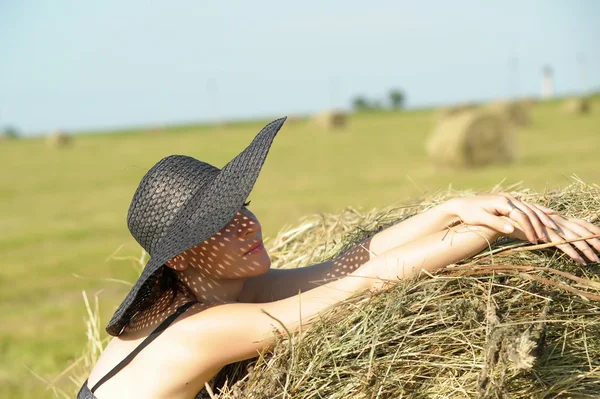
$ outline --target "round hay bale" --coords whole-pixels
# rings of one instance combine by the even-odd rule
[[[53,148],[64,148],[69,146],[72,142],[71,136],[61,131],[56,131],[51,133],[47,138],[48,145]]]
[[[516,126],[524,126],[528,125],[530,121],[529,112],[529,108],[523,101],[493,101],[495,102],[488,103],[485,108],[490,111],[498,114],[504,117],[512,124]]]
[[[340,110],[332,109],[334,110],[328,110],[317,114],[313,117],[313,121],[315,125],[321,128],[326,129],[339,129],[345,127],[347,124],[347,116],[344,111]]]
[[[513,130],[505,119],[493,113],[477,111],[471,111],[458,114],[441,121],[436,127],[426,144],[427,153],[431,160],[437,167],[450,168],[474,167],[497,163],[506,163],[514,160],[516,153],[515,140]]]
[[[271,351],[253,361],[226,366],[228,385],[215,398],[222,399],[283,397],[284,386],[288,386],[288,399],[339,398],[341,391],[346,398],[511,398],[515,399],[568,398],[596,398],[600,388],[600,320],[598,316],[600,273],[595,269],[582,267],[549,249],[514,252],[500,250],[513,247],[516,241],[501,239],[492,245],[489,255],[465,260],[463,266],[453,265],[430,276],[428,272],[419,279],[403,280],[381,294],[363,293],[331,309],[300,334],[282,338]],[[273,267],[307,265],[331,258],[348,243],[357,242],[377,232],[380,226],[386,226],[429,208],[444,198],[435,196],[423,199],[421,205],[362,213],[354,209],[334,215],[325,214],[304,220],[301,226],[280,234],[272,245]],[[600,206],[600,191],[595,187],[575,184],[565,189],[537,194],[529,190],[518,191],[532,201],[557,209],[569,217],[592,217]]]
[[[589,99],[582,97],[571,97],[564,100],[563,105],[563,110],[565,113],[574,115],[581,114],[587,114],[591,112],[590,105],[591,105]]]
[[[600,390],[600,323],[598,316],[600,273],[594,266],[583,268],[550,248],[529,247],[515,252],[515,240],[499,239],[479,256],[467,259],[431,275],[425,272],[419,279],[402,280],[384,292],[359,294],[331,308],[300,333],[282,337],[272,350],[254,359],[226,366],[214,380],[228,381],[222,388],[213,388],[215,399],[280,398],[285,386],[289,387],[287,399],[314,399],[316,391],[319,397],[338,398],[341,392],[348,398],[505,398],[523,399],[559,397],[594,398]],[[425,211],[451,197],[474,194],[473,192],[438,193],[407,204],[368,212],[350,208],[339,212],[307,216],[296,226],[280,233],[267,244],[274,268],[294,268],[322,262],[394,223]],[[597,211],[600,207],[600,188],[577,182],[564,189],[539,193],[523,188],[512,194],[560,211],[567,217],[584,218],[598,225]],[[62,373],[73,383],[71,396],[75,396],[106,343],[99,335],[88,334],[88,344],[82,357]],[[89,321],[99,324],[99,314],[92,310]]]

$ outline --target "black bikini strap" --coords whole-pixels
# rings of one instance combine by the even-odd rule
[[[186,310],[193,305],[197,303],[196,301],[192,301],[181,306],[172,314],[168,317],[154,330],[148,335],[141,344],[137,347],[125,358],[110,371],[101,379],[97,382],[91,390],[92,393],[104,383],[111,378],[134,359],[137,355],[142,350],[155,339]]]

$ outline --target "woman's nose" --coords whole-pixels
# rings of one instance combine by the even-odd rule
[[[239,238],[245,238],[255,233],[259,230],[259,226],[256,220],[254,220],[243,214],[238,221],[238,227],[237,232]]]

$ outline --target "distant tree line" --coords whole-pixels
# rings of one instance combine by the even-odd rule
[[[385,109],[400,110],[404,108],[405,104],[405,95],[403,91],[398,89],[391,89],[388,93],[385,103],[378,99],[369,99],[361,95],[354,97],[352,101],[352,106],[355,111],[360,111],[381,110]]]
[[[12,126],[5,126],[4,128],[0,129],[0,138],[5,139],[15,139],[19,138],[20,134],[17,128],[16,128]]]

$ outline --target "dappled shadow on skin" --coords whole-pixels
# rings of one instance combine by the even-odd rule
[[[149,307],[137,312],[123,332],[131,333],[153,328],[162,322],[180,306],[191,301],[200,302],[191,308],[188,314],[195,313],[214,305],[237,301],[244,279],[266,273],[270,267],[270,259],[263,246],[260,223],[250,211],[244,208],[222,229],[210,238],[170,259],[163,267],[163,275],[155,285],[154,294],[157,298]]]
[[[347,252],[335,258],[333,262],[335,269],[326,275],[327,279],[337,279],[351,273],[357,269],[370,259],[370,253],[369,248],[370,238],[364,242],[356,246]]]

